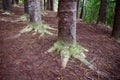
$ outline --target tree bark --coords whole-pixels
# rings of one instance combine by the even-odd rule
[[[19,0],[12,0],[12,4],[18,4],[19,2]]]
[[[29,7],[28,9],[29,1],[30,0],[24,0],[24,12],[28,14],[29,14],[29,9],[28,11]]]
[[[61,40],[65,42],[66,43],[71,44],[76,43],[76,0],[60,0],[59,11],[59,16],[58,31],[58,40]]]
[[[117,39],[120,39],[120,0],[116,0],[115,15],[114,18],[114,22],[113,27],[112,36]]]
[[[29,11],[30,21],[33,22],[40,22],[41,20],[41,5],[40,7],[41,3],[40,4],[41,0],[29,0]]]
[[[12,11],[12,7],[11,0],[2,0],[3,10],[5,10]]]
[[[107,0],[101,0],[101,3],[99,12],[99,16],[97,21],[97,25],[99,22],[105,24],[106,23],[106,19],[107,7]]]

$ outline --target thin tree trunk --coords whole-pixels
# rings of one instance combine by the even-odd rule
[[[28,11],[29,7],[28,9],[29,1],[30,0],[24,0],[24,12],[28,14],[29,14],[29,9]]]
[[[44,0],[44,10],[46,10],[46,0]]]
[[[52,8],[54,8],[53,4],[53,0],[47,0],[47,10],[49,10],[53,11],[54,9]]]
[[[59,24],[58,29],[58,39],[64,41],[65,43],[72,44],[76,42],[76,0],[60,0],[59,11],[59,21],[58,26]]]
[[[19,0],[16,0],[16,4],[19,4]]]
[[[58,0],[58,6],[57,17],[59,16],[59,12],[60,4],[60,0]]]
[[[114,22],[113,27],[112,36],[117,39],[120,39],[120,0],[116,0],[116,6],[115,11]]]
[[[12,4],[15,4],[15,0],[12,0]]]
[[[12,11],[12,7],[11,0],[2,0],[3,10],[5,10]]]
[[[41,20],[41,8],[40,6],[41,2],[40,4],[41,0],[29,0],[29,11],[30,21],[33,22],[40,22]]]
[[[78,19],[78,15],[80,6],[80,0],[77,0],[77,9],[76,16]]]
[[[99,12],[99,16],[97,21],[97,25],[99,22],[105,24],[106,23],[106,19],[107,7],[107,0],[101,0],[101,3]]]
[[[54,9],[54,1],[52,0],[50,0],[50,10],[53,11]]]
[[[81,9],[80,18],[81,20],[83,18],[84,8],[84,1],[86,0],[83,0],[83,4]]]
[[[19,2],[19,0],[12,0],[12,4],[18,4]]]

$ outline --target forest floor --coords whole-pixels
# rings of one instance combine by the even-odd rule
[[[25,28],[25,26],[29,23],[28,21],[22,22],[16,22],[17,18],[19,18],[22,14],[23,16],[23,8],[18,7],[14,7],[13,10],[13,14],[8,15],[2,13],[4,12],[0,11],[0,80],[120,80],[120,44],[110,37],[111,31],[111,29],[104,26],[102,26],[94,24],[90,24],[80,21],[82,20],[77,20],[77,42],[81,45],[88,49],[90,51],[85,55],[87,56],[87,60],[92,61],[92,65],[93,63],[98,69],[108,75],[105,76],[97,75],[97,73],[91,70],[86,66],[79,61],[77,60],[71,59],[68,63],[66,68],[64,69],[61,68],[61,61],[60,54],[58,53],[48,53],[47,50],[52,47],[57,38],[57,36],[49,36],[39,37],[39,34],[33,35],[33,33],[32,32],[24,33],[18,38],[8,38],[17,34],[18,34],[21,29]],[[43,21],[47,24],[57,29],[57,24],[58,20],[56,17],[56,13],[54,12],[46,11],[44,16],[43,17]]]

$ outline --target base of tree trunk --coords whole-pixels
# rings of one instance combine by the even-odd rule
[[[120,42],[120,36],[118,36],[115,34],[113,32],[111,36],[117,41]]]

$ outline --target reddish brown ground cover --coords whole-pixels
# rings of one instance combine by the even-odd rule
[[[102,26],[93,24],[88,24],[83,22],[79,20],[77,22],[77,40],[79,44],[80,44],[89,50],[89,51],[86,55],[88,60],[93,62],[92,63],[101,71],[102,71],[108,75],[106,76],[102,76],[98,75],[93,71],[88,68],[83,64],[77,60],[75,60],[71,59],[68,64],[66,68],[67,69],[61,69],[61,63],[60,54],[58,53],[48,53],[46,52],[53,44],[56,40],[58,36],[50,36],[40,37],[39,39],[39,34],[35,35],[32,35],[32,32],[22,34],[19,38],[11,39],[8,38],[19,33],[20,30],[25,27],[28,23],[29,22],[15,22],[15,20],[23,14],[23,8],[17,8],[17,7],[13,9],[14,14],[9,15],[3,14],[0,11],[0,80],[120,80],[120,44],[110,37],[111,30]],[[43,17],[44,22],[49,25],[57,29],[57,22],[56,13],[47,11],[45,15]]]

